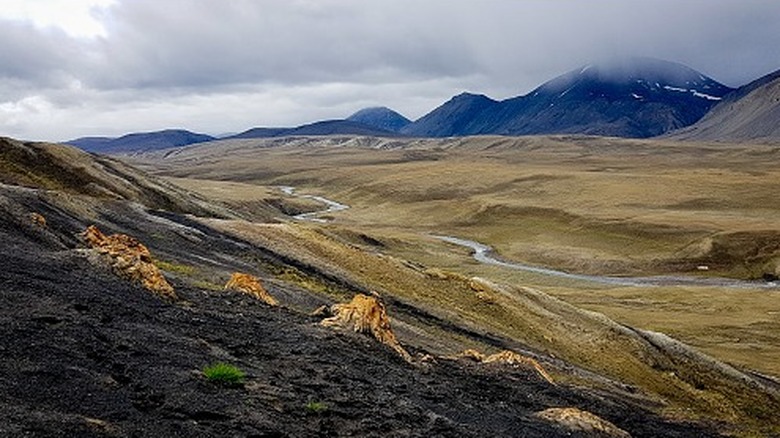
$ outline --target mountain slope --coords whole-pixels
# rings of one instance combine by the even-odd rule
[[[716,106],[699,121],[695,124],[686,128],[670,133],[669,138],[688,140],[717,141],[780,141],[780,69],[746,85],[727,95],[721,103]]]
[[[215,137],[203,134],[199,134],[184,130],[162,130],[162,131],[128,134],[117,138],[101,137],[85,137],[66,142],[66,144],[73,145],[90,152],[109,153],[119,153],[149,151],[181,146],[215,140]]]
[[[403,128],[401,132],[408,135],[422,137],[441,137],[471,135],[483,133],[485,121],[490,119],[500,106],[500,103],[491,99],[486,96],[467,93],[463,93],[452,98],[447,102],[424,116]]]
[[[451,100],[403,130],[410,135],[439,137],[453,135],[528,135],[562,133],[644,138],[654,136],[694,123],[731,89],[694,70],[679,64],[646,58],[633,58],[610,64],[585,66],[558,77],[542,85],[527,95],[496,102],[486,98],[479,100],[472,98],[468,105],[464,105],[462,95]]]
[[[385,107],[374,107],[362,109],[351,115],[346,120],[360,123],[383,130],[395,132],[399,132],[404,127],[411,123],[411,121],[397,112]]]

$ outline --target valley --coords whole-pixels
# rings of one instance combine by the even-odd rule
[[[337,137],[215,143],[133,158],[134,162],[204,194],[219,197],[218,186],[239,183],[244,190],[273,191],[273,186],[292,185],[301,193],[321,195],[350,205],[350,209],[326,216],[336,220],[320,226],[332,233],[348,234],[352,243],[410,261],[511,284],[536,288],[578,306],[603,313],[624,323],[669,334],[731,363],[780,376],[780,316],[776,290],[761,278],[777,274],[780,257],[780,220],[774,200],[779,188],[776,147],[558,136],[510,138],[497,137],[433,140],[408,140]],[[703,284],[665,285],[600,284],[575,278],[560,278],[481,264],[470,258],[469,250],[431,237],[443,234],[474,240],[493,247],[501,259],[578,274],[617,277],[678,276],[702,278]],[[705,280],[714,276],[744,281],[739,289]]]
[[[612,431],[606,436],[770,436],[780,430],[774,413],[780,406],[777,288],[763,278],[776,272],[773,147],[733,146],[571,136],[421,140],[334,136],[229,140],[115,157],[92,155],[66,146],[1,139],[0,248],[4,259],[1,349],[14,359],[3,363],[0,403],[9,414],[0,423],[1,434],[46,436],[221,435],[234,433],[264,436],[481,436],[485,433],[531,436],[591,436],[593,428]],[[223,388],[208,380],[205,366],[223,361],[246,372],[244,384]],[[492,265],[475,259],[471,249],[441,235],[481,242],[494,248]],[[694,279],[692,283],[633,284],[631,278],[661,275]],[[558,271],[510,269],[518,264]],[[574,426],[559,416],[574,416]]]

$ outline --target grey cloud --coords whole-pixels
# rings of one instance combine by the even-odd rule
[[[57,85],[71,67],[71,63],[78,54],[78,49],[75,42],[66,37],[63,32],[51,31],[42,32],[27,24],[18,21],[0,21],[0,72],[0,78],[7,80],[16,80],[33,83],[39,85]]]
[[[327,7],[304,2],[234,1],[229,2],[141,1],[123,3],[114,13],[118,18],[110,24],[108,39],[103,43],[104,58],[118,74],[111,76],[95,76],[92,81],[103,87],[120,86],[156,87],[179,86],[206,86],[240,82],[271,82],[280,84],[367,80],[386,73],[413,78],[457,75],[469,72],[475,66],[465,54],[461,39],[446,35],[422,20],[404,19],[413,4],[402,1],[410,8],[405,10],[396,4],[380,7],[353,2],[335,2]]]
[[[686,64],[734,87],[780,68],[780,31],[780,4],[759,0],[662,0],[646,1],[600,0],[487,0],[480,1],[424,0],[367,1],[363,0],[216,0],[122,0],[104,15],[108,36],[92,40],[70,38],[60,31],[42,30],[18,22],[0,21],[0,133],[40,139],[41,134],[59,139],[80,135],[156,128],[161,121],[202,131],[219,132],[273,124],[291,125],[323,118],[343,117],[363,105],[387,105],[415,119],[458,92],[468,91],[500,98],[524,94],[548,79],[584,64],[627,55],[650,56]],[[36,112],[26,121],[22,115],[30,107]]]

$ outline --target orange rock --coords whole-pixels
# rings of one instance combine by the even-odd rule
[[[44,216],[36,212],[34,212],[30,214],[30,218],[33,224],[34,224],[41,227],[42,228],[46,228],[47,224],[47,222]]]
[[[266,291],[257,277],[247,274],[237,272],[232,274],[230,279],[225,286],[225,290],[235,290],[252,296],[272,306],[276,306],[280,303]]]
[[[567,408],[551,408],[538,412],[534,415],[540,418],[560,425],[574,432],[584,432],[589,436],[609,438],[632,438],[629,433],[619,428],[614,424],[595,415],[589,412],[580,410],[576,408],[571,407]]]
[[[134,238],[123,234],[105,235],[95,226],[91,224],[81,235],[87,244],[98,252],[107,256],[114,271],[119,275],[141,284],[145,288],[167,299],[177,299],[173,288],[162,275],[159,270],[152,262],[151,255],[147,247]]]
[[[456,357],[471,359],[484,364],[496,363],[514,366],[529,366],[534,368],[539,374],[543,378],[551,384],[555,384],[552,378],[536,360],[519,354],[512,351],[506,350],[488,356],[472,349],[467,349]]]
[[[323,320],[321,324],[325,326],[338,326],[351,329],[360,333],[369,333],[382,343],[391,347],[406,360],[411,362],[411,356],[403,348],[397,340],[390,326],[390,320],[383,304],[376,298],[361,294],[357,294],[350,303],[338,304],[331,306],[331,312],[334,316]]]

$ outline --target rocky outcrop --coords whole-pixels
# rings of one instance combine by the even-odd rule
[[[506,350],[490,355],[486,355],[472,349],[468,349],[459,354],[457,358],[467,358],[485,364],[495,363],[513,366],[531,367],[535,369],[540,376],[551,384],[555,384],[554,381],[547,371],[535,360],[512,351]]]
[[[619,428],[612,423],[601,418],[589,412],[580,410],[576,408],[570,407],[568,408],[550,408],[536,413],[535,416],[558,425],[573,432],[584,434],[587,436],[609,438],[631,438],[629,433]]]
[[[267,292],[258,278],[249,274],[239,273],[237,272],[232,274],[231,278],[226,284],[224,288],[226,290],[233,290],[252,296],[257,299],[262,301],[271,306],[278,306],[279,304],[277,300]]]
[[[86,244],[101,254],[107,257],[109,263],[116,274],[139,284],[148,290],[164,298],[173,300],[177,298],[173,288],[163,276],[158,268],[153,264],[151,255],[147,247],[134,238],[124,234],[115,234],[108,236],[104,235],[96,226],[90,225],[81,235]]]
[[[30,213],[30,219],[33,224],[42,228],[46,228],[47,227],[47,223],[46,218],[42,215],[36,212],[32,212],[34,213]]]
[[[406,360],[411,362],[411,356],[398,342],[391,328],[390,321],[384,306],[377,298],[361,294],[357,294],[350,303],[336,304],[330,307],[330,313],[334,315],[321,321],[322,325],[330,327],[336,326],[354,330],[355,332],[371,334],[375,338],[382,343],[389,346]]]

